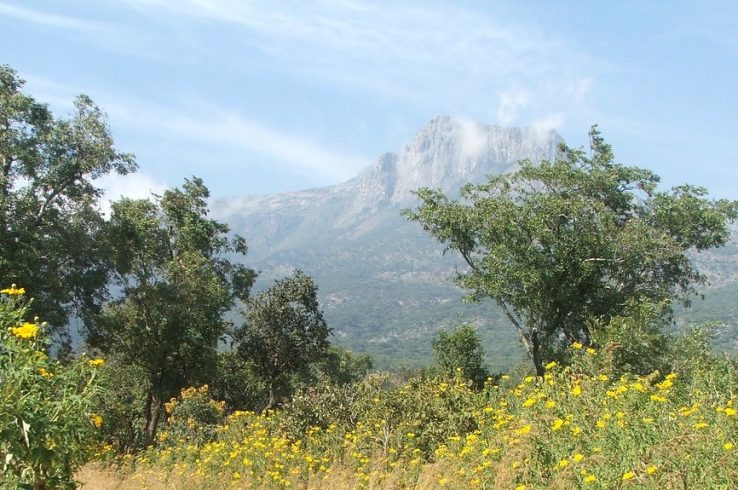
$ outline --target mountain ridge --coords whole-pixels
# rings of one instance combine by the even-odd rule
[[[553,131],[541,131],[534,128],[503,128],[442,116],[432,120],[418,132],[412,141],[397,151],[384,153],[352,179],[332,186],[285,193],[215,199],[211,206],[213,217],[229,224],[233,231],[245,237],[249,245],[246,263],[260,272],[260,286],[265,287],[274,279],[300,269],[313,276],[319,286],[321,306],[339,344],[372,354],[380,368],[415,367],[425,364],[430,354],[430,339],[439,329],[465,323],[479,327],[492,368],[506,369],[522,358],[524,354],[508,321],[490,301],[475,305],[461,303],[464,293],[452,282],[458,268],[464,269],[461,259],[454,254],[442,254],[444,248],[418,226],[401,217],[400,210],[418,205],[412,190],[422,187],[438,188],[447,195],[456,196],[462,184],[485,182],[488,176],[513,170],[520,160],[554,160],[563,139]],[[709,278],[720,281],[721,297],[727,297],[732,287],[738,288],[738,247],[734,239],[729,248],[697,257],[698,264],[706,266]],[[707,314],[698,308],[697,316],[701,319]],[[721,270],[714,274],[717,263]]]

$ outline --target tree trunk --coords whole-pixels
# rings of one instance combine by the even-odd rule
[[[539,333],[537,328],[532,328],[530,335],[530,353],[536,372],[537,376],[543,377],[545,373],[545,369],[541,357],[540,342],[539,337]]]
[[[160,411],[162,403],[158,396],[152,393],[150,393],[147,399],[146,410],[146,423],[145,430],[146,446],[150,445],[154,443],[158,426],[160,415]]]
[[[276,401],[274,393],[274,384],[273,380],[270,380],[269,387],[269,399],[267,404],[264,409],[264,411],[270,410],[270,409],[274,408]]]

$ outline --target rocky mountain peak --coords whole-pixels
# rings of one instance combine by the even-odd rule
[[[468,182],[481,182],[488,175],[510,171],[520,160],[528,158],[535,161],[554,157],[561,139],[554,131],[540,131],[528,128],[507,128],[485,125],[469,120],[441,116],[434,119],[418,132],[413,141],[399,152],[397,158],[397,178],[391,202],[402,205],[412,199],[412,190],[421,187],[439,188],[447,193],[456,193],[461,185]]]

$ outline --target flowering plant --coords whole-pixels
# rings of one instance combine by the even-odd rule
[[[99,360],[91,361],[82,358],[67,364],[62,364],[49,358],[47,354],[50,343],[45,326],[36,319],[32,322],[26,321],[28,303],[24,298],[25,290],[14,285],[0,291],[0,464],[0,479],[11,488],[75,488],[74,473],[90,456],[96,432],[104,422],[103,417],[91,411],[99,391]]]

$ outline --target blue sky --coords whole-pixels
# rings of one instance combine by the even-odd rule
[[[0,63],[12,65],[27,82],[26,90],[61,114],[69,110],[74,95],[85,92],[106,111],[119,148],[136,154],[141,169],[136,176],[102,182],[112,193],[138,195],[178,184],[192,174],[203,178],[215,196],[289,191],[333,184],[350,178],[384,151],[396,151],[435,115],[451,115],[490,124],[554,128],[572,145],[584,144],[589,126],[597,122],[621,162],[653,169],[670,185],[686,182],[706,186],[715,197],[738,197],[738,2],[683,1],[613,2],[553,1],[470,2],[400,1],[395,2],[198,0],[16,1],[0,0]]]

